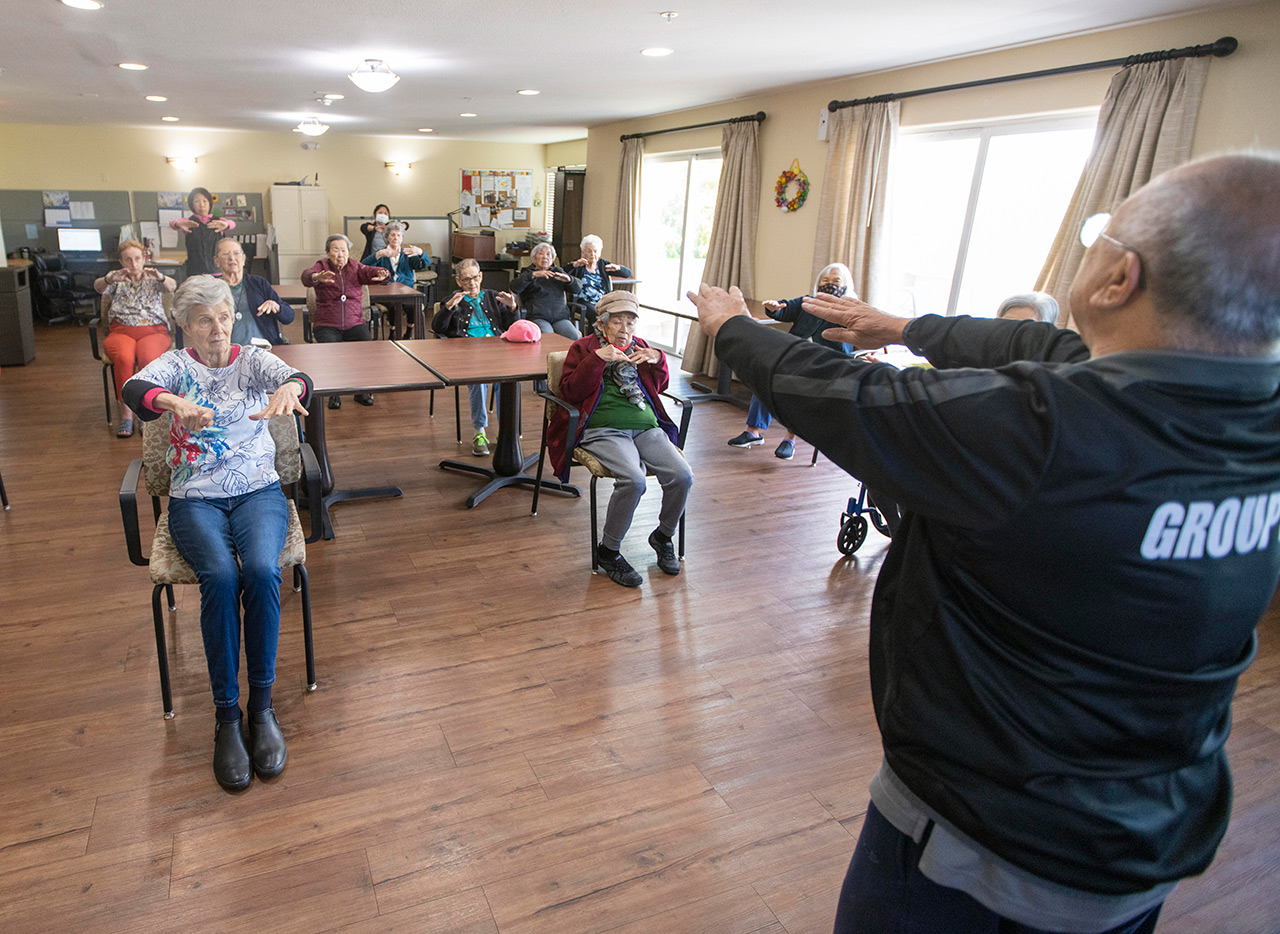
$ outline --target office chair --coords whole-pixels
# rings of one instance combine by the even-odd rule
[[[36,314],[49,325],[73,319],[77,324],[83,323],[77,311],[79,306],[96,302],[97,293],[91,288],[84,288],[76,284],[74,274],[68,269],[65,256],[61,252],[47,253],[38,251],[29,254],[37,273],[31,279]]]

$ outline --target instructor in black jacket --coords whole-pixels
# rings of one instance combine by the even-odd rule
[[[1207,868],[1225,831],[1231,807],[1231,781],[1224,749],[1236,680],[1255,655],[1256,627],[1280,574],[1280,154],[1210,158],[1169,171],[1124,201],[1086,254],[1069,293],[1077,335],[1040,322],[891,317],[853,300],[820,295],[805,300],[804,309],[837,324],[825,336],[866,348],[903,342],[938,368],[904,370],[855,360],[752,323],[738,294],[704,286],[694,299],[717,353],[778,417],[852,474],[898,501],[904,515],[883,563],[871,610],[870,679],[885,754],[838,908],[836,932],[1020,930],[1149,932],[1174,884]]]

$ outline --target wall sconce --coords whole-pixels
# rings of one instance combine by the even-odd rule
[[[166,162],[180,172],[188,171],[195,167],[198,162],[197,157],[190,157],[181,156],[177,157],[167,157]]]
[[[392,171],[392,173],[398,176],[407,173],[412,167],[412,163],[404,162],[384,162],[386,168]]]

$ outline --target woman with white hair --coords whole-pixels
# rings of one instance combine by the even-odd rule
[[[848,345],[831,341],[822,336],[822,331],[830,327],[829,323],[804,311],[802,307],[803,296],[786,301],[765,301],[763,305],[767,314],[773,319],[792,323],[791,334],[814,342],[845,354],[852,353],[852,348]],[[748,409],[747,429],[727,443],[734,448],[749,448],[763,443],[763,433],[772,425],[772,415],[753,395]],[[832,263],[823,268],[816,278],[814,292],[857,298],[849,268],[844,263]],[[787,430],[783,440],[775,450],[775,456],[788,461],[795,455],[794,432]]]
[[[511,284],[511,291],[519,295],[526,312],[526,318],[536,324],[543,333],[555,332],[573,340],[579,339],[581,334],[571,320],[567,297],[579,295],[581,283],[555,264],[556,252],[551,244],[541,241],[534,248],[531,258],[531,265],[522,270]]]
[[[185,348],[165,353],[126,382],[123,393],[130,407],[146,422],[172,412],[168,460],[173,467],[170,489],[169,524],[174,546],[200,579],[201,628],[216,711],[214,775],[220,785],[230,791],[246,788],[254,772],[265,779],[281,773],[288,755],[271,700],[279,633],[281,576],[278,560],[288,532],[288,507],[274,467],[275,448],[266,420],[302,413],[312,388],[309,378],[263,348],[231,344],[235,308],[230,288],[224,280],[203,274],[188,278],[176,291],[174,317],[184,334]],[[249,682],[247,746],[242,728],[238,686],[242,604],[244,647]]]
[[[385,246],[371,252],[361,260],[362,265],[375,266],[388,269],[391,274],[390,280],[416,289],[415,272],[427,268],[428,263],[421,248],[403,242],[405,227],[400,221],[392,221],[385,226]],[[412,334],[413,322],[411,318],[405,325],[404,337],[408,338]]]
[[[588,308],[587,327],[594,323],[594,307],[601,297],[613,290],[611,273],[624,278],[631,278],[633,274],[630,268],[602,259],[603,242],[601,238],[593,234],[589,234],[582,239],[580,246],[580,258],[569,267],[568,272],[581,283],[581,290],[577,301]]]
[[[1050,294],[1043,292],[1031,292],[1012,295],[1001,302],[996,314],[996,318],[1019,320],[1031,320],[1056,324],[1059,313],[1059,304]]]

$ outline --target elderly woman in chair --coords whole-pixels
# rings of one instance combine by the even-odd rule
[[[274,467],[274,445],[266,419],[302,414],[311,389],[310,379],[264,349],[231,343],[235,304],[227,282],[209,275],[187,278],[176,293],[174,315],[185,336],[185,349],[168,351],[129,380],[123,389],[128,404],[145,421],[172,412],[168,460],[173,467],[168,520],[174,545],[201,582],[201,627],[216,711],[213,771],[219,784],[230,791],[246,788],[254,772],[264,779],[281,773],[288,755],[271,699],[280,621],[280,554],[285,544],[290,513]],[[241,604],[249,688],[247,746],[239,702]]]
[[[667,575],[678,575],[681,567],[672,543],[692,485],[693,473],[676,444],[677,428],[664,409],[660,396],[670,380],[665,355],[634,335],[639,311],[634,294],[614,291],[597,302],[595,333],[574,342],[567,353],[559,385],[559,396],[582,410],[576,439],[567,439],[567,411],[557,408],[548,432],[548,449],[559,479],[566,482],[574,448],[584,447],[616,478],[597,552],[600,569],[618,585],[637,588],[643,578],[618,551],[645,489],[647,470],[656,474],[663,492],[658,524],[647,540],[656,553],[658,567]]]

